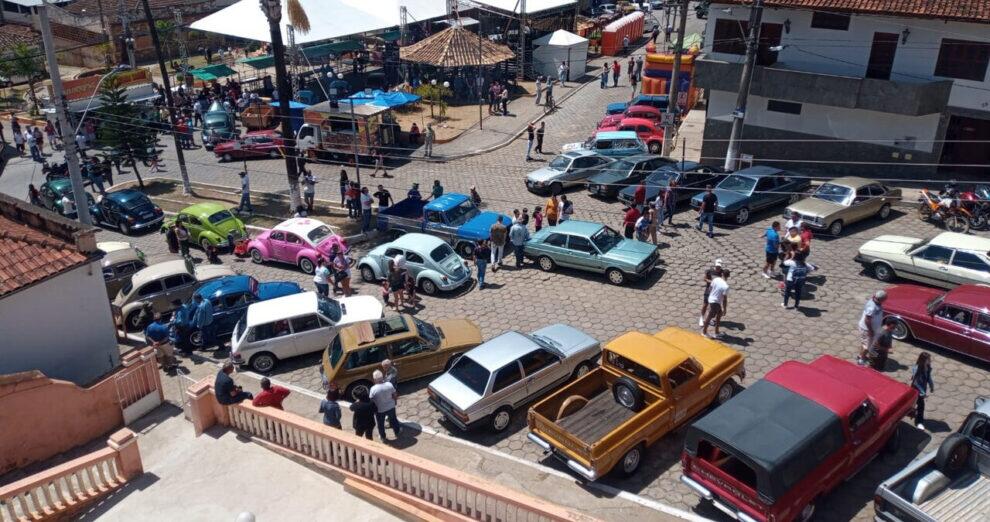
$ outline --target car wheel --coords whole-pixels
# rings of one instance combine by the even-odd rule
[[[652,154],[660,154],[662,146],[659,142],[650,142],[648,146],[649,152]]]
[[[750,210],[744,207],[739,210],[735,216],[735,220],[736,224],[741,225],[748,223],[750,216]]]
[[[889,216],[891,212],[891,205],[885,203],[881,208],[878,213],[878,217],[882,220],[886,220]]]
[[[474,250],[475,246],[468,242],[459,242],[456,247],[456,252],[463,258],[468,259],[473,257]]]
[[[816,508],[815,503],[816,502],[812,501],[803,508],[798,515],[797,520],[801,522],[806,522],[812,519],[814,515]]]
[[[423,293],[427,295],[433,296],[438,292],[438,288],[436,284],[428,278],[424,278],[420,284],[420,288]]]
[[[212,244],[208,238],[202,238],[200,242],[200,246],[205,253],[207,251],[209,246],[212,245]]]
[[[512,409],[506,406],[495,411],[491,418],[490,425],[493,432],[498,433],[504,432],[510,426],[512,419]]]
[[[559,182],[555,182],[550,185],[550,193],[554,195],[560,195],[563,191],[563,187],[561,183]]]
[[[312,274],[315,270],[314,263],[309,259],[304,257],[300,259],[298,265],[300,269],[307,274]]]
[[[734,394],[735,388],[733,381],[729,379],[721,385],[717,393],[716,398],[716,404],[721,405],[725,403],[732,398]]]
[[[264,352],[257,354],[250,359],[250,365],[253,370],[259,373],[265,373],[270,371],[276,366],[277,359],[274,355],[268,352]]]
[[[233,160],[232,156],[228,153],[224,153],[222,156],[222,160],[225,162],[229,162]]]
[[[345,391],[345,397],[352,402],[356,402],[359,393],[366,394],[369,392],[371,385],[370,381],[360,380],[350,384]]]
[[[196,348],[202,348],[204,345],[204,339],[201,330],[197,329],[191,332],[188,337],[187,340],[190,345]]]
[[[955,478],[961,471],[965,469],[971,452],[971,445],[968,439],[965,435],[958,433],[953,433],[946,438],[938,448],[934,461],[936,468],[950,478]]]
[[[126,316],[125,323],[125,330],[130,332],[135,331],[139,331],[143,325],[140,316],[140,309],[138,309],[133,311]]]
[[[873,263],[873,272],[877,279],[883,282],[891,282],[895,279],[896,275],[893,269],[888,264],[880,262]]]
[[[540,269],[546,272],[554,271],[556,265],[554,261],[550,257],[546,256],[540,256],[537,261]]]
[[[642,390],[635,381],[627,377],[620,377],[614,382],[612,391],[615,400],[621,405],[633,411],[637,411],[642,407],[644,399]]]
[[[371,283],[376,281],[375,273],[371,267],[367,265],[362,265],[360,268],[361,277],[364,282]]]
[[[250,255],[251,259],[255,264],[259,264],[263,263],[264,259],[262,254],[260,250],[256,248],[252,248],[250,251]]]
[[[890,335],[895,339],[899,341],[904,341],[908,340],[911,336],[911,332],[907,324],[903,320],[899,319],[892,319],[893,323],[893,329]]]
[[[844,226],[842,220],[836,220],[830,225],[829,230],[830,235],[836,237],[840,235],[843,230]]]
[[[119,231],[124,235],[129,235],[131,234],[131,230],[129,226],[125,221],[121,221],[118,226]]]
[[[620,469],[624,476],[632,476],[638,469],[642,460],[644,449],[643,444],[638,444],[625,453],[622,459]]]
[[[574,370],[572,375],[574,379],[580,378],[586,375],[590,372],[591,368],[591,364],[588,362],[582,362]]]
[[[279,157],[278,151],[273,149],[273,150],[270,151],[269,156],[272,159],[278,159]]]
[[[620,269],[611,268],[606,271],[606,276],[609,282],[617,286],[621,286],[625,283],[626,277],[624,273]]]

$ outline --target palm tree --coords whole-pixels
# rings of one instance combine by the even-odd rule
[[[11,76],[22,76],[27,78],[29,89],[29,96],[32,106],[30,111],[32,115],[38,113],[38,103],[35,91],[35,83],[43,74],[45,70],[45,64],[38,49],[22,42],[15,45],[10,53],[10,57],[8,62]]]

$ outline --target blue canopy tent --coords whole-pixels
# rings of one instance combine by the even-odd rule
[[[355,106],[359,105],[368,104],[388,108],[393,108],[416,102],[420,100],[421,96],[414,94],[403,92],[384,92],[380,90],[373,90],[370,94],[363,92],[352,94],[349,98]]]
[[[308,105],[294,101],[289,101],[289,111],[290,123],[294,134],[296,134],[304,123],[303,116],[303,110],[310,106]],[[280,106],[279,101],[273,101],[269,104],[277,110]]]

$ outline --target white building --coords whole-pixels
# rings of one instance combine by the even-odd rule
[[[37,369],[50,377],[86,385],[120,365],[120,354],[100,262],[104,254],[96,248],[95,228],[85,226],[6,195],[0,194],[0,326],[0,375]]]
[[[924,0],[765,0],[758,58],[745,115],[742,154],[751,154],[757,163],[769,163],[799,171],[885,175],[904,178],[949,177],[956,173],[987,174],[990,163],[990,146],[978,140],[990,140],[990,83],[987,66],[990,59],[990,4],[983,0],[955,0],[939,2]],[[727,146],[744,59],[752,1],[721,0],[711,5],[705,36],[705,56],[696,63],[696,85],[708,89],[708,110],[702,155],[709,163],[722,163]]]

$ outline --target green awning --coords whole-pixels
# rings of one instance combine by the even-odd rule
[[[237,60],[238,63],[244,64],[256,69],[265,69],[274,65],[274,57],[271,55],[265,55],[249,58],[242,58]]]
[[[333,54],[338,54],[349,51],[355,51],[364,50],[365,48],[361,42],[353,40],[344,41],[322,44],[304,48],[303,53],[306,57],[311,59],[316,58],[321,58]]]
[[[399,40],[401,36],[401,31],[389,31],[377,36],[386,42],[391,42]]]
[[[226,65],[220,64],[216,65],[212,65],[188,71],[197,79],[205,81],[211,81],[223,77],[237,74],[238,73]]]

